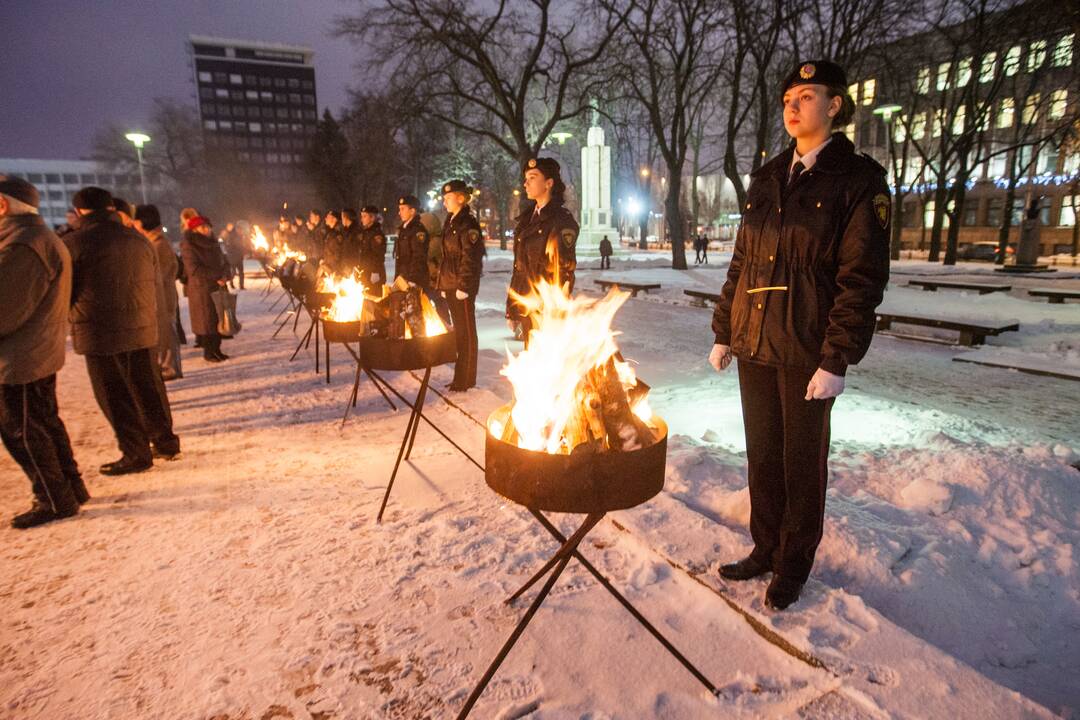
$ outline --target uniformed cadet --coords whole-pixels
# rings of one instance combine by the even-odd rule
[[[457,344],[457,356],[454,378],[448,387],[453,391],[465,391],[476,385],[478,345],[475,316],[475,299],[479,289],[484,252],[481,228],[469,206],[472,189],[462,180],[454,180],[443,185],[443,203],[448,215],[443,227],[442,242],[442,255],[438,274],[437,289],[442,292],[449,306]]]
[[[395,269],[396,275],[426,290],[430,284],[427,262],[430,241],[430,237],[419,216],[419,201],[414,195],[404,195],[398,199],[398,214],[401,221],[398,230],[394,249]]]
[[[339,213],[335,210],[328,210],[325,215],[324,222],[326,231],[323,242],[323,251],[321,258],[324,268],[329,273],[335,275],[342,275],[347,274],[349,268],[344,265],[344,236],[340,223]]]
[[[383,286],[386,281],[385,258],[387,241],[379,220],[379,209],[371,204],[361,207],[360,216],[361,227],[359,235],[359,245],[361,281],[368,290],[375,294],[381,294]]]
[[[361,241],[360,234],[359,217],[357,211],[352,208],[344,208],[342,212],[341,220],[342,244],[342,265],[346,270],[346,274],[352,274],[360,266],[360,247]]]
[[[875,308],[881,303],[889,272],[889,192],[882,166],[859,154],[840,129],[849,123],[855,110],[843,69],[828,61],[812,61],[797,66],[781,87],[784,125],[794,144],[753,173],[732,260],[712,322],[716,340],[709,360],[719,372],[736,356],[746,438],[753,549],[746,559],[720,567],[720,575],[731,580],[747,580],[773,571],[765,596],[766,606],[780,610],[796,601],[810,573],[823,528],[830,435],[830,414],[835,398],[843,391],[845,371],[864,357],[875,331]]]
[[[565,185],[562,181],[558,162],[551,158],[532,158],[523,169],[525,195],[531,201],[517,219],[513,242],[514,262],[510,289],[521,295],[528,295],[532,286],[541,280],[565,285],[570,293],[574,286],[576,263],[576,244],[580,227],[564,204]],[[508,294],[506,305],[507,325],[527,343],[532,324],[520,303]]]

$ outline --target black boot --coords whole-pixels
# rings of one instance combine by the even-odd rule
[[[59,506],[55,512],[50,505],[35,501],[31,509],[12,518],[11,524],[14,529],[26,529],[64,518],[73,516],[78,513],[78,504],[72,501],[67,505]]]
[[[102,465],[99,470],[102,475],[114,476],[144,472],[153,466],[152,460],[137,460],[127,457],[123,457],[116,461]]]
[[[775,610],[784,610],[798,600],[803,583],[787,576],[775,574],[767,589],[765,596],[765,606]]]
[[[765,564],[756,560],[753,556],[749,556],[735,563],[722,565],[719,569],[720,576],[726,579],[737,581],[743,581],[755,578],[769,572],[770,568]]]
[[[69,480],[73,497],[79,505],[85,504],[91,497],[81,476],[75,476]]]

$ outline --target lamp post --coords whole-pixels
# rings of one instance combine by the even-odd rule
[[[897,210],[902,211],[898,190],[898,179],[896,175],[896,160],[894,156],[893,139],[891,124],[894,115],[903,108],[896,104],[885,104],[874,109],[873,114],[881,117],[886,127],[887,143],[889,185],[893,198],[893,213],[890,243],[890,258],[897,261],[900,257],[901,231],[897,216]]]
[[[146,188],[142,150],[143,146],[151,140],[149,136],[143,133],[135,132],[129,132],[124,137],[133,144],[136,148],[140,179],[142,202],[145,206],[148,202]]]

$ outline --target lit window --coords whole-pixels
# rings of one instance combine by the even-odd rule
[[[916,86],[916,92],[919,94],[925,94],[929,92],[930,74],[930,67],[923,67],[918,70]]]
[[[224,130],[232,130],[232,121],[223,120],[219,122],[219,129]]]
[[[911,135],[914,140],[920,140],[925,136],[926,122],[926,113],[918,113],[913,118]]]
[[[1040,93],[1033,93],[1026,98],[1022,113],[1022,123],[1026,125],[1033,125],[1037,123],[1038,119],[1038,110],[1040,98]]]
[[[893,139],[895,143],[900,143],[904,142],[907,136],[907,124],[908,120],[906,115],[901,115],[893,125]]]
[[[1020,63],[1021,53],[1021,46],[1013,46],[1006,54],[1003,65],[1003,69],[1006,76],[1013,76],[1018,72]]]
[[[957,109],[953,117],[952,128],[952,133],[955,135],[962,135],[965,129],[966,115],[966,105],[960,105]]]
[[[1059,39],[1055,46],[1052,62],[1053,66],[1058,67],[1066,67],[1072,65],[1073,53],[1073,47],[1075,38],[1075,34],[1069,34]]]
[[[983,55],[979,75],[979,83],[985,83],[990,82],[993,78],[995,73],[996,59],[996,52],[989,52]]]
[[[938,67],[936,81],[936,89],[940,91],[945,90],[949,88],[949,79],[951,68],[951,63],[947,62],[945,63],[941,63]]]
[[[967,57],[959,60],[957,71],[957,87],[963,87],[967,86],[971,79],[972,75],[972,57]]]
[[[273,102],[273,93],[268,91],[260,91],[260,97],[262,101]]]
[[[859,83],[855,83],[848,86],[848,93],[854,102],[855,101],[857,104],[859,97]]]
[[[262,131],[262,127],[261,123],[254,122],[249,124],[249,130],[254,133],[258,133]]]
[[[216,88],[215,91],[215,96],[219,98],[228,98],[229,96],[228,90],[223,88]]]
[[[208,83],[212,82],[212,74],[206,71],[202,71],[198,73],[198,81]]]
[[[243,84],[243,77],[239,74],[230,74],[229,79],[230,83],[235,85],[239,85]]]
[[[862,97],[861,101],[864,106],[872,105],[875,99],[876,85],[876,80],[872,78],[865,80],[862,84]]]
[[[943,118],[944,110],[936,110],[933,114],[932,136],[936,138],[942,136],[943,126]]]
[[[1055,90],[1051,95],[1051,99],[1049,111],[1049,115],[1050,119],[1061,119],[1065,115],[1067,108],[1067,89]]]
[[[205,120],[203,124],[205,129],[210,130],[217,130],[217,125],[216,121],[212,120]]]
[[[1063,196],[1061,199],[1061,210],[1059,216],[1059,226],[1066,227],[1073,227],[1076,223],[1076,218],[1077,210],[1080,210],[1080,195],[1073,195],[1071,196]]]
[[[259,96],[258,91],[252,90],[246,90],[245,95],[246,99],[251,100],[258,100]]]
[[[1013,126],[1015,105],[1013,98],[1003,98],[1000,102],[996,128],[1009,128]]]
[[[1029,50],[1027,61],[1027,72],[1033,72],[1045,63],[1047,52],[1047,42],[1044,40],[1039,40],[1031,43]]]

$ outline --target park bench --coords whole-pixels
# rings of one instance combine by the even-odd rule
[[[925,291],[937,291],[938,288],[942,288],[977,291],[979,295],[989,294],[995,292],[1007,292],[1011,290],[1011,286],[1007,285],[994,284],[971,282],[962,282],[942,280],[911,280],[907,285],[920,287]]]
[[[904,338],[931,341],[936,339],[889,332],[893,323],[930,327],[958,331],[959,335],[957,344],[965,346],[982,345],[987,335],[996,336],[1005,331],[1018,331],[1019,323],[996,323],[912,315],[878,312],[876,330]]]
[[[643,291],[647,294],[649,290],[657,290],[661,288],[661,283],[648,284],[632,283],[618,281],[597,279],[593,282],[605,290],[613,286],[626,290],[631,291],[631,297],[635,297],[639,291]]]
[[[697,307],[706,307],[706,302],[711,302],[718,305],[721,296],[717,293],[712,293],[695,290],[683,290],[684,294],[692,298],[691,305]]]
[[[1062,304],[1067,299],[1080,299],[1080,290],[1055,289],[1051,288],[1032,288],[1027,290],[1028,294],[1035,297],[1047,297],[1050,304]]]
[[[1080,369],[1075,369],[1063,363],[1057,366],[1040,363],[1037,359],[1033,362],[1021,356],[1011,354],[1003,355],[985,355],[982,349],[953,357],[952,361],[1011,370],[1034,375],[1077,381],[1080,381]]]

